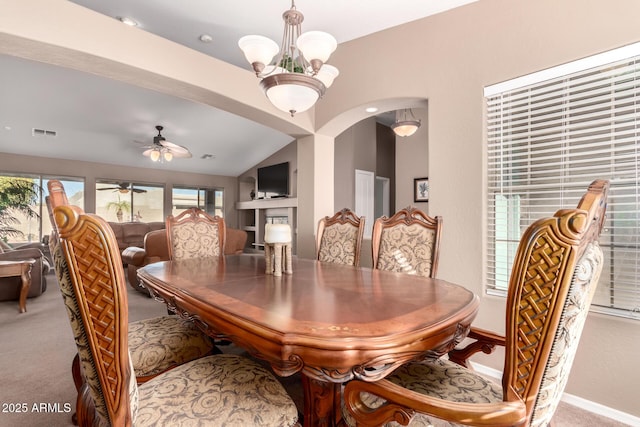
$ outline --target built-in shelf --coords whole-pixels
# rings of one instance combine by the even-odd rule
[[[259,250],[263,250],[264,246],[263,240],[265,224],[270,222],[281,221],[285,222],[291,225],[293,236],[293,252],[296,253],[297,216],[296,218],[297,202],[297,197],[287,198],[261,199],[236,202],[235,206],[239,214],[239,227],[248,232],[247,249]]]
[[[282,208],[293,207],[297,207],[297,198],[276,198],[272,199],[260,199],[248,201],[241,201],[236,203],[236,209],[240,210],[257,209]]]

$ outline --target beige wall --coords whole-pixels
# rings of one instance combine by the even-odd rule
[[[95,179],[111,179],[141,183],[165,183],[165,211],[168,215],[171,211],[171,195],[173,186],[196,186],[224,188],[224,213],[227,224],[231,227],[237,227],[237,216],[235,208],[237,189],[237,179],[232,177],[164,171],[160,169],[136,168],[123,167],[105,164],[56,159],[0,153],[0,173],[28,173],[51,176],[72,177],[85,178],[85,205],[84,209],[88,212],[93,212],[95,205]]]
[[[429,123],[428,175],[431,185],[429,213],[444,216],[444,223],[439,271],[440,277],[466,286],[482,297],[477,326],[504,331],[504,298],[487,297],[484,292],[485,257],[485,171],[483,133],[483,87],[489,85],[640,40],[637,20],[640,15],[640,2],[631,0],[482,0],[461,8],[342,44],[331,59],[342,73],[316,109],[316,122],[320,128],[333,129],[337,116],[349,115],[371,101],[409,97],[428,99]],[[640,323],[601,315],[590,314],[567,389],[569,393],[640,417],[637,389],[640,375],[635,368],[640,350]],[[400,154],[398,160],[397,200],[400,206],[407,201],[400,175],[407,157]],[[488,364],[501,368],[501,362],[494,357]],[[381,81],[381,75],[393,77]]]

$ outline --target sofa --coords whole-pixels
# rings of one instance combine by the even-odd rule
[[[127,278],[131,286],[138,291],[148,295],[148,291],[140,285],[137,276],[137,270],[141,267],[151,263],[168,260],[169,258],[169,251],[166,232],[162,223],[163,229],[151,230],[144,236],[140,245],[132,245],[123,249],[122,254],[122,259],[127,271]],[[226,232],[224,255],[242,254],[248,237],[246,231],[227,227]]]
[[[150,232],[157,230],[164,230],[165,226],[165,221],[158,221],[156,222],[109,222],[118,243],[119,248],[121,252],[130,247],[136,247],[143,248],[145,236]]]
[[[32,282],[27,297],[30,298],[39,296],[46,291],[47,285],[46,276],[50,270],[51,265],[45,256],[45,246],[41,243],[32,243],[19,246],[13,247],[1,241],[0,246],[0,260],[5,261],[14,261],[32,258],[36,261],[32,268],[31,275]],[[4,277],[0,279],[0,301],[10,301],[19,299],[21,287],[21,277]]]

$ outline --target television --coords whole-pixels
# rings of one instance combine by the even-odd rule
[[[285,197],[289,196],[289,163],[287,162],[258,168],[257,171],[258,197],[270,198]]]

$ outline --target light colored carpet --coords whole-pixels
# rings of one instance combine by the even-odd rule
[[[53,274],[48,274],[48,290],[42,296],[27,300],[27,312],[19,315],[17,301],[0,302],[0,405],[0,427],[72,426],[71,415],[75,410],[76,393],[71,374],[71,363],[76,351],[67,317],[57,283]],[[556,427],[619,427],[625,425],[588,412],[562,402],[554,420]],[[131,321],[167,314],[165,306],[129,288],[129,316]],[[281,379],[302,411],[301,389],[297,376]],[[232,346],[221,350],[227,352],[239,352]]]

